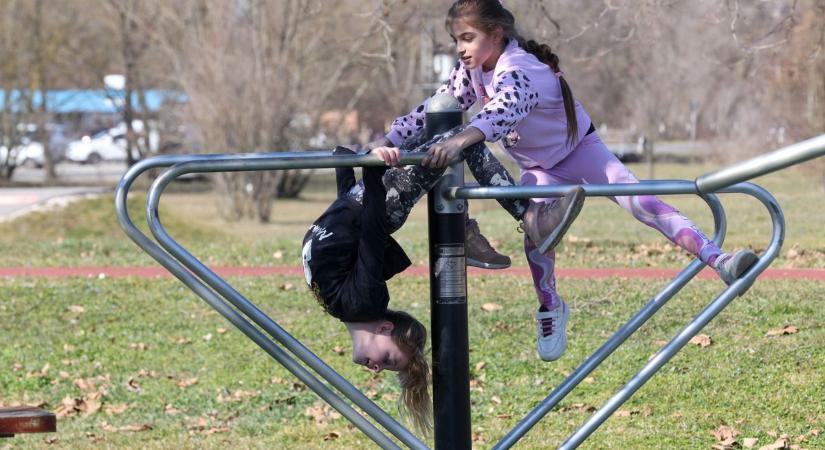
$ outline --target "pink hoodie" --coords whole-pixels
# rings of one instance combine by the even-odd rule
[[[493,142],[503,139],[503,143],[510,156],[524,169],[539,167],[549,169],[567,156],[583,138],[591,124],[591,119],[581,105],[576,101],[578,136],[573,146],[569,145],[567,139],[567,123],[559,80],[548,66],[542,63],[533,55],[527,52],[513,39],[508,44],[499,59],[493,71],[483,73],[481,67],[469,71],[460,60],[451,73],[449,81],[440,87],[435,93],[449,93],[457,99],[465,112],[478,100],[482,101],[483,109],[469,119],[469,125],[478,128],[484,135],[486,141]],[[407,115],[397,118],[392,124],[386,138],[396,146],[423,128],[427,99]]]

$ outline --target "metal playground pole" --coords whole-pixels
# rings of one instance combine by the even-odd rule
[[[464,224],[465,220],[465,201],[461,199],[448,199],[445,195],[448,187],[463,186],[463,161],[450,166],[438,183],[428,194],[428,208],[430,267],[431,324],[433,383],[434,440],[436,450],[471,450],[471,410],[469,380],[468,312],[467,303]],[[462,124],[463,113],[456,99],[449,95],[444,94],[433,97],[428,104],[425,126],[428,139]]]

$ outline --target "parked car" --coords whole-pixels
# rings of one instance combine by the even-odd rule
[[[12,149],[12,153],[16,166],[30,168],[41,168],[45,165],[44,156],[44,151],[43,144],[37,141],[25,140],[23,144]]]
[[[122,122],[115,127],[100,131],[90,136],[84,136],[80,139],[69,143],[66,155],[67,159],[74,162],[94,164],[104,161],[121,161],[126,159],[126,125]],[[149,136],[149,152],[157,152],[159,138],[157,132],[151,130]],[[133,123],[133,129],[140,137],[144,130],[143,122],[136,119]],[[132,148],[132,155],[134,159],[139,159],[140,155],[137,148]]]

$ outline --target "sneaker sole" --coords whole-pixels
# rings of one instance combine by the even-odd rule
[[[563,218],[560,226],[544,240],[538,248],[539,252],[543,254],[551,250],[557,246],[582,209],[585,198],[584,191],[581,187],[575,189],[577,194],[575,199],[569,206]]]
[[[466,265],[479,268],[493,270],[507,269],[507,268],[511,267],[511,264],[503,264],[487,263],[471,258],[466,258]]]

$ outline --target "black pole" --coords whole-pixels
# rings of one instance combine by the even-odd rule
[[[463,163],[459,162],[448,169],[444,176],[428,194],[428,206],[430,258],[431,312],[431,334],[433,353],[433,381],[434,437],[436,450],[470,450],[472,446],[469,377],[468,312],[467,308],[464,222],[465,204],[463,200],[447,200],[443,194],[445,188],[463,184]],[[462,124],[463,118],[462,111],[456,99],[446,93],[432,98],[428,105],[425,125],[428,137],[447,131]]]

